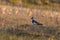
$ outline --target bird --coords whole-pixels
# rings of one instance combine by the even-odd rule
[[[38,22],[33,18],[35,17],[31,17],[32,21],[32,24],[35,25],[43,25],[43,24]]]

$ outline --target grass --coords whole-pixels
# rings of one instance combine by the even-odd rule
[[[2,17],[2,15],[0,16],[0,40],[60,40],[60,27],[44,27],[44,26],[34,26],[34,25],[28,25],[28,24],[20,24],[24,22],[20,22],[20,18],[16,17],[16,20],[15,17],[12,16],[11,18],[8,15],[7,18]],[[23,6],[26,6],[26,7],[31,7],[31,8],[34,8],[34,6],[37,8],[38,6],[33,5],[31,6],[31,4],[29,5],[27,4]],[[40,8],[46,8],[47,9],[47,6],[43,5],[42,6],[39,6]],[[26,21],[23,18],[22,20]],[[48,8],[51,8],[48,6]],[[45,6],[45,7],[43,7],[43,6]],[[27,6],[28,5],[28,6]],[[53,8],[53,7],[52,7]],[[59,8],[58,9],[59,9]],[[49,9],[50,10],[50,9]],[[18,18],[18,19],[17,19]]]
[[[36,1],[36,0],[23,0],[22,1],[20,0],[20,2],[19,2],[19,0],[8,0],[8,1],[5,1],[7,3],[7,5],[12,5],[12,6],[19,6],[19,7],[22,6],[22,7],[26,7],[26,8],[36,8],[36,9],[39,9],[39,8],[43,10],[46,10],[47,9],[47,10],[56,10],[59,11],[60,10],[60,3],[59,3],[60,1],[59,0],[55,0],[55,1],[54,0],[51,0],[51,1],[48,0],[50,2],[46,4],[46,3],[44,3],[46,0],[44,2],[41,2],[41,4],[38,3],[39,2],[39,0]],[[1,2],[2,2],[2,1]],[[53,2],[52,1],[53,1]],[[21,2],[21,3],[20,3]],[[53,2],[54,2],[54,3]],[[57,2],[57,3],[56,3]],[[1,4],[2,4],[2,3]]]
[[[4,31],[5,28],[0,29],[0,40],[60,40],[60,27],[50,27],[38,26],[30,25],[24,24],[26,25],[21,25],[17,27],[12,28],[14,27],[10,27],[5,30]]]

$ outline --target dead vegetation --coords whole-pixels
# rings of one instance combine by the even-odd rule
[[[10,16],[9,12],[6,13],[6,14],[2,14],[2,13],[5,13],[5,11],[2,11],[0,16],[0,40],[60,40],[60,26],[59,26],[60,24],[59,23],[60,23],[60,14],[56,15],[53,14],[53,16],[47,13],[45,13],[46,11],[40,11],[40,12],[38,12],[39,13],[39,15],[34,14],[34,16],[36,18],[36,20],[38,20],[39,22],[44,22],[44,24],[46,24],[47,25],[48,24],[48,26],[34,26],[34,25],[31,25],[31,20],[29,19],[30,17],[28,17],[29,16],[24,14],[22,16],[20,14],[17,14],[17,15],[16,14],[11,14]],[[49,26],[49,25],[51,25],[51,23],[54,24],[54,26]],[[57,22],[58,26],[56,26],[56,22]],[[13,12],[12,13],[15,13],[16,10]],[[43,12],[40,14],[40,12]],[[52,22],[51,19],[53,20]],[[33,13],[35,13],[35,11]],[[57,21],[57,19],[59,20]],[[54,23],[52,23],[54,21]],[[24,12],[24,13],[26,13]],[[22,16],[24,16],[22,17]],[[45,17],[45,16],[47,16]],[[41,18],[39,19],[39,18]],[[9,10],[9,9],[8,9]],[[1,10],[0,11],[1,11]],[[49,11],[48,12],[49,12]],[[37,12],[36,12],[37,13]],[[19,16],[18,15],[19,15]],[[52,17],[52,18],[51,18]],[[47,20],[47,21],[46,20]],[[59,22],[59,23],[58,23]]]
[[[43,24],[44,26],[54,26],[55,27],[55,26],[60,26],[60,12],[59,11],[52,11],[52,10],[40,10],[40,9],[30,9],[30,8],[24,8],[24,7],[21,7],[21,8],[17,7],[14,6],[13,8],[12,6],[7,6],[5,5],[5,6],[4,5],[0,5],[0,16],[1,16],[1,20],[3,20],[1,22],[4,21],[3,23],[5,23],[5,24],[15,24],[16,25],[17,24],[17,25],[20,25],[20,24],[31,24],[31,18],[33,15],[36,21],[37,21]],[[9,23],[6,23],[9,22]],[[17,23],[15,24],[15,23]],[[24,22],[24,23],[23,23]]]
[[[0,29],[0,36],[1,40],[60,40],[60,27],[50,27],[38,26],[30,25],[26,24],[24,25],[17,26],[15,27],[11,27],[11,26],[7,28],[4,28]],[[4,29],[5,29],[5,30],[4,31]]]

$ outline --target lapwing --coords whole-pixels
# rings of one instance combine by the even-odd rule
[[[35,17],[30,18],[32,19],[32,24],[35,25],[43,25],[43,24],[38,22],[33,18]]]

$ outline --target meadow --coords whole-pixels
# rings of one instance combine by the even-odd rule
[[[60,26],[54,26],[56,27],[52,26],[45,26],[41,25],[37,26],[27,23],[25,23],[25,19],[20,18],[20,19],[14,17],[10,17],[9,15],[9,17],[5,17],[4,15],[4,18],[1,14],[0,19],[0,40],[60,40]],[[24,21],[21,21],[22,20]],[[26,22],[27,22],[27,21],[26,20]]]
[[[51,0],[40,1],[42,0],[38,1],[40,0],[36,1],[38,0],[33,1],[35,0],[26,0],[20,1],[22,0],[18,1],[20,0],[6,0],[4,1],[0,0],[0,40],[60,40],[60,13],[59,15],[60,11],[59,13],[60,9],[60,1],[59,0],[55,0],[55,1],[53,0],[49,1]],[[43,25],[38,25],[36,26],[31,23],[31,19],[29,19],[33,16],[34,16],[35,20],[39,22],[43,23]]]
[[[0,40],[60,40],[60,27],[50,27],[38,26],[30,25],[26,24],[24,25],[17,26],[19,25],[15,26],[17,27],[12,27],[11,25],[3,28],[0,28]]]

